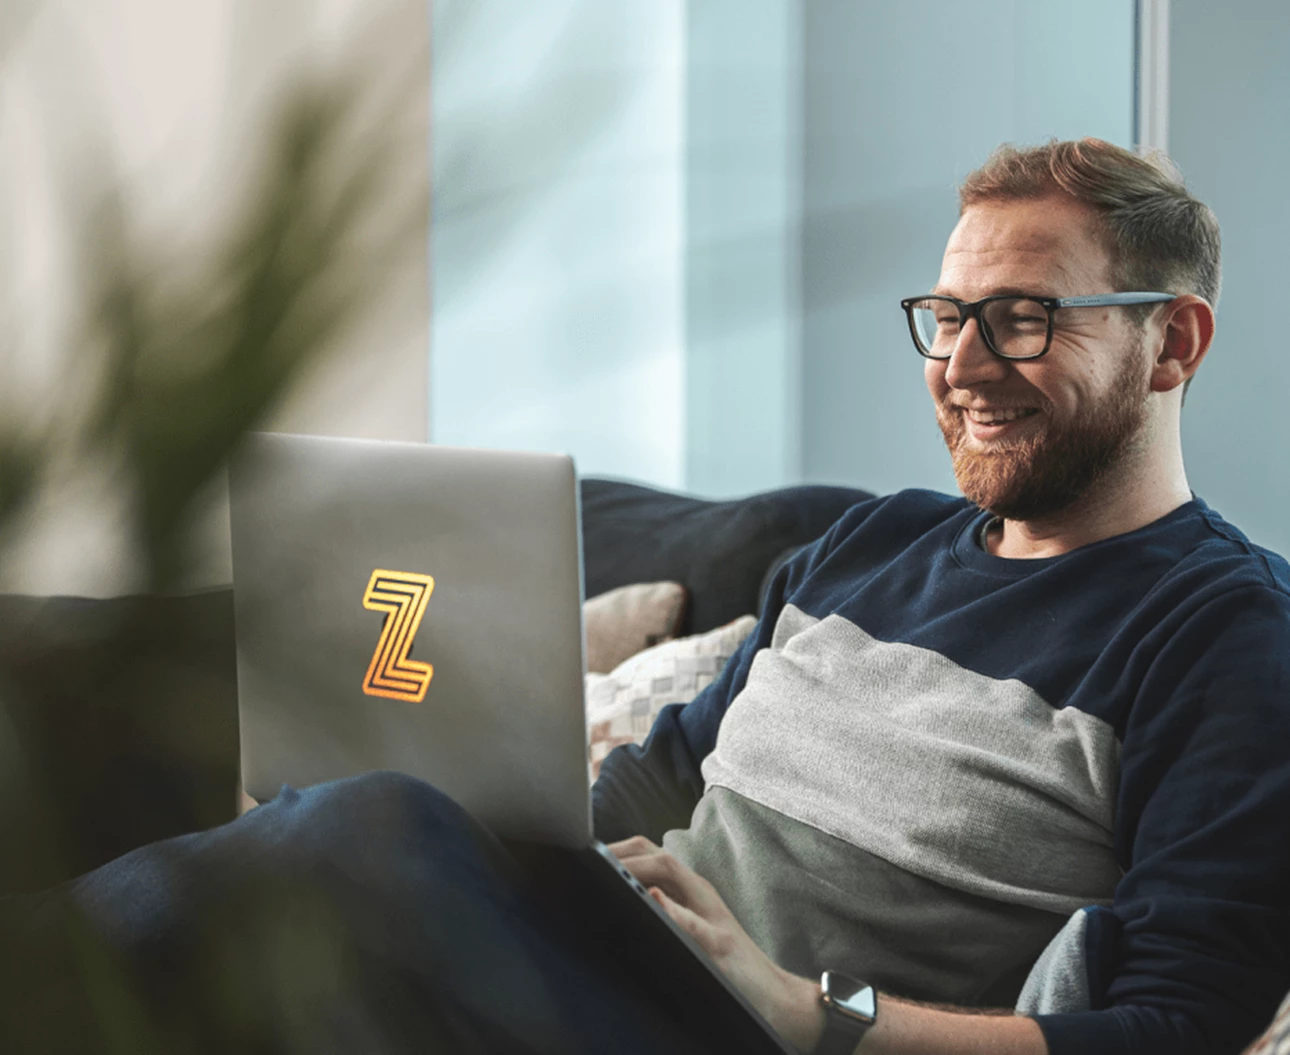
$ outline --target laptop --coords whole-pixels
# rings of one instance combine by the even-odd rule
[[[506,843],[576,943],[619,951],[624,984],[648,991],[702,1050],[793,1051],[593,834],[583,692],[582,561],[576,472],[569,457],[264,433],[250,435],[229,473],[242,770],[245,791],[259,802],[273,798],[284,783],[298,788],[376,770],[396,770],[425,780],[445,792]],[[569,907],[591,902],[611,907],[589,921]],[[667,971],[634,970],[631,963],[668,963]]]

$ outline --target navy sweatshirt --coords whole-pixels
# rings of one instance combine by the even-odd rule
[[[1197,498],[1147,527],[1050,559],[1014,560],[992,557],[980,543],[988,516],[962,499],[910,490],[853,507],[824,537],[779,572],[761,623],[717,681],[691,703],[664,709],[645,743],[611,752],[592,792],[597,836],[608,841],[642,833],[660,842],[714,884],[751,935],[778,963],[801,974],[840,968],[900,995],[965,1004],[1013,1003],[1036,1016],[1053,1054],[1236,1052],[1264,1025],[1290,984],[1290,570],[1283,559],[1252,544]]]

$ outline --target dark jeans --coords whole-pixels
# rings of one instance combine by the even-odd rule
[[[567,940],[563,929],[532,895],[524,871],[505,847],[447,798],[420,781],[387,772],[297,791],[289,789],[231,825],[146,846],[59,888],[38,895],[0,899],[0,1050],[16,1052],[364,1052],[672,1052],[694,1050],[665,1012],[621,980],[614,957],[630,964],[637,950],[612,947],[613,919],[603,920],[613,951],[596,958]],[[632,964],[633,969],[666,970],[666,964]],[[596,914],[597,904],[579,904],[578,913]]]

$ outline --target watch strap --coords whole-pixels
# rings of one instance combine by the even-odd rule
[[[826,1012],[825,1028],[811,1055],[852,1055],[867,1031],[876,1021],[876,995],[870,985],[827,970],[822,976],[820,1001]],[[866,993],[870,996],[872,1012],[859,1012],[836,1002],[839,995],[845,1001],[855,995]]]
[[[852,1055],[867,1029],[862,1027],[845,1030],[839,1027],[838,1017],[830,1012],[822,1037],[810,1055]]]

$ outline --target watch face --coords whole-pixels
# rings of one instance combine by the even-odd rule
[[[876,993],[872,986],[831,971],[825,972],[822,982],[822,988],[827,1001],[840,1011],[867,1024],[872,1024],[876,1018]]]

